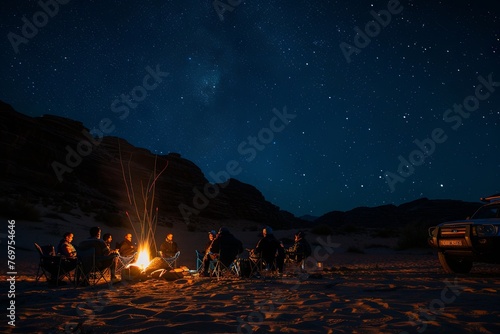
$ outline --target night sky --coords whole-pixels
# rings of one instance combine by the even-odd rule
[[[206,1],[120,1],[46,0],[38,1],[8,1],[0,3],[0,99],[10,104],[18,111],[31,116],[54,114],[81,121],[90,129],[98,126],[101,120],[109,118],[115,127],[110,135],[124,138],[134,145],[162,155],[174,151],[198,165],[211,182],[210,173],[225,170],[229,161],[238,161],[241,168],[233,177],[257,187],[269,201],[297,215],[320,215],[333,210],[347,210],[360,206],[396,205],[423,197],[477,201],[480,197],[499,192],[500,143],[500,3],[496,1],[319,1],[251,1],[223,0],[219,2]]]

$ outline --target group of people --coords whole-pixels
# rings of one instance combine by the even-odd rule
[[[99,247],[99,253],[108,253],[107,256],[110,253],[116,253],[126,257],[136,253],[136,247],[132,240],[132,234],[129,233],[125,234],[124,239],[121,243],[116,243],[115,248],[112,248],[111,243],[113,239],[111,233],[105,233],[102,237],[103,244],[99,242],[95,244]],[[77,251],[75,247],[72,243],[75,235],[71,232],[66,232],[57,247],[57,253],[64,256],[69,259],[77,257]],[[90,240],[96,239],[100,241],[101,229],[98,227],[92,227],[90,230],[90,235],[89,239],[85,240],[80,243],[79,248]]]
[[[258,242],[254,248],[249,250],[251,259],[258,261],[260,260],[262,264],[266,265],[269,270],[273,271],[277,270],[282,275],[286,255],[294,262],[299,263],[306,258],[311,255],[311,248],[308,242],[306,241],[304,232],[300,231],[295,234],[293,246],[287,249],[284,246],[275,236],[271,227],[265,227],[262,231],[262,237]],[[211,231],[208,234],[209,240],[205,248],[204,255],[200,272],[200,276],[210,276],[209,269],[210,263],[217,258],[224,266],[228,267],[244,249],[242,242],[235,237],[229,231],[227,227],[221,227],[218,233]]]
[[[304,232],[300,231],[295,234],[294,239],[294,245],[285,250],[284,244],[278,240],[274,235],[272,228],[268,227],[265,227],[262,232],[263,236],[259,241],[254,249],[250,250],[251,257],[257,259],[261,258],[271,271],[277,270],[280,274],[282,273],[286,256],[294,262],[299,263],[306,258],[311,255],[311,248],[305,237]]]
[[[132,241],[132,233],[126,233],[122,241],[112,246],[113,237],[109,232],[101,235],[102,231],[99,227],[93,227],[89,229],[90,237],[80,242],[77,246],[73,245],[74,234],[71,231],[64,234],[57,247],[56,252],[64,257],[64,270],[69,271],[75,268],[79,257],[82,262],[84,271],[90,270],[89,265],[85,265],[86,263],[85,259],[90,257],[85,254],[91,254],[87,251],[91,250],[95,257],[97,268],[101,270],[109,268],[112,282],[117,281],[116,273],[117,257],[129,257],[137,254],[137,247]],[[177,243],[173,239],[173,233],[168,233],[160,247],[159,253],[160,257],[173,257],[179,250]],[[158,261],[158,263],[163,263],[163,261]]]
[[[116,281],[116,265],[118,256],[128,257],[137,253],[136,245],[132,241],[132,233],[126,233],[122,242],[118,243],[112,248],[113,236],[109,233],[103,234],[101,239],[101,228],[93,227],[89,230],[90,237],[80,242],[76,248],[73,244],[74,233],[69,232],[65,233],[57,248],[57,253],[64,256],[70,270],[72,266],[76,267],[78,256],[81,260],[90,249],[95,256],[96,266],[102,270],[109,267],[112,281]],[[249,249],[251,259],[259,260],[271,270],[282,273],[286,256],[293,261],[299,263],[311,254],[311,248],[305,238],[304,232],[295,233],[294,245],[287,249],[275,236],[271,227],[265,227],[262,231],[262,237],[253,249]],[[232,234],[227,227],[221,227],[218,233],[214,230],[208,232],[208,240],[203,252],[203,257],[200,276],[209,276],[210,263],[216,259],[229,268],[230,264],[244,251],[243,243]],[[179,250],[177,243],[173,239],[173,233],[168,233],[160,247],[159,257],[150,262],[150,270],[159,269],[154,266],[162,266],[161,258],[173,257]]]
[[[117,243],[114,248],[110,245],[113,239],[110,233],[104,234],[101,240],[101,229],[98,227],[93,227],[89,229],[90,237],[80,242],[76,248],[73,244],[74,233],[70,232],[66,232],[63,236],[57,247],[57,254],[64,256],[65,266],[65,270],[70,270],[76,267],[79,257],[82,262],[84,274],[91,269],[89,263],[90,256],[95,256],[96,265],[98,269],[102,270],[106,268],[110,269],[111,280],[116,282],[116,264],[118,256],[128,257],[136,253],[136,247],[132,241],[132,233],[125,234],[123,242]]]

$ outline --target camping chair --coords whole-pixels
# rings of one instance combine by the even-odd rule
[[[218,254],[211,253],[207,254],[203,254],[197,251],[196,250],[197,258],[197,272],[200,273],[204,271],[204,264],[205,256],[208,256],[209,258],[208,274],[211,276],[212,273],[216,263],[215,256],[218,256]]]
[[[240,277],[239,263],[238,258],[235,259],[227,265],[223,263],[220,259],[220,252],[214,261],[213,269],[210,270],[210,276],[216,276],[218,281],[219,280],[224,277],[229,278],[236,278]]]
[[[284,263],[284,267],[283,271],[290,275],[292,275],[302,273],[306,271],[305,268],[305,262],[307,258],[304,254],[299,254],[292,252],[286,252],[286,255]]]
[[[116,267],[115,272],[116,270],[116,274],[120,274],[123,279],[123,272],[124,270],[128,270],[129,276],[130,279],[130,264],[134,261],[137,254],[137,252],[132,255],[128,256],[118,256],[117,258]]]
[[[80,260],[80,264],[78,267],[77,280],[77,284],[82,283],[86,285],[94,286],[98,284],[100,280],[104,280],[107,284],[108,282],[106,276],[110,271],[110,267],[114,264],[115,258],[114,256],[110,256],[99,258],[95,256],[95,248],[90,248],[77,252]]]
[[[170,257],[162,257],[160,256],[162,259],[167,265],[167,269],[174,269],[176,266],[176,262],[180,254],[180,251],[178,251],[174,256]]]
[[[255,253],[253,249],[246,249],[249,253],[250,266],[251,270],[250,273],[250,277],[255,277],[259,278],[263,276],[265,272],[269,270],[274,264],[274,268],[275,266],[275,262],[271,264],[272,263],[268,263],[262,258],[261,254]]]
[[[43,277],[45,277],[46,281],[55,283],[57,287],[66,277],[70,283],[73,281],[71,274],[77,268],[77,261],[71,261],[60,255],[55,255],[55,251],[53,245],[41,246],[36,243],[33,243],[40,256],[38,268],[35,279],[36,283]]]
[[[262,271],[263,267],[263,262],[262,258],[256,255],[255,255],[249,250],[250,255],[249,256],[250,269],[250,273],[249,277],[259,277],[260,279],[260,272]]]
[[[267,261],[262,258],[260,254],[255,254],[252,250],[248,250],[250,254],[249,258],[250,266],[250,277],[256,277],[258,278],[271,275],[269,276],[279,275],[278,271],[277,258],[278,251],[272,260],[273,261]]]

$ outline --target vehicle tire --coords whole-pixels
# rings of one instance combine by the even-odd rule
[[[460,258],[454,258],[446,255],[440,251],[438,253],[438,258],[443,268],[446,273],[456,273],[465,274],[470,272],[473,264],[471,260]]]

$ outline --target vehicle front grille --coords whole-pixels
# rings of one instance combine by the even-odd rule
[[[441,237],[457,237],[464,236],[466,235],[467,227],[465,226],[443,226],[445,227],[441,227],[440,232]]]

